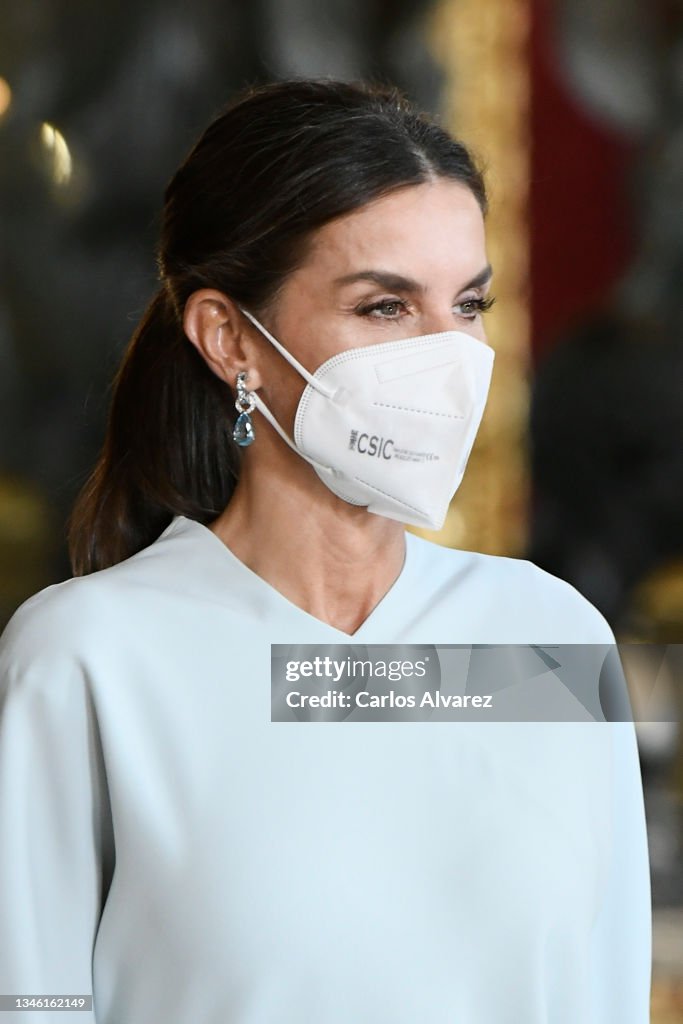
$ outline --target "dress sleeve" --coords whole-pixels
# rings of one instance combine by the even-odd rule
[[[612,730],[612,782],[611,849],[602,901],[593,925],[590,941],[591,1024],[647,1024],[650,1020],[650,1002],[652,931],[650,879],[646,822],[636,734],[633,721],[613,721],[595,726]]]
[[[44,623],[38,606],[32,612],[22,605],[0,639],[0,993],[6,996],[89,996],[93,994],[92,965],[94,942],[113,862],[110,811],[96,720],[86,678],[77,658],[66,654]],[[54,1011],[30,1009],[2,1013],[2,1024],[47,1024],[55,1020]],[[91,1024],[96,1021],[95,1011],[59,1011],[59,1024]]]

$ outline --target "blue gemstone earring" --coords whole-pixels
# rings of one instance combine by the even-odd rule
[[[243,447],[250,445],[255,439],[251,418],[249,414],[255,407],[254,393],[248,390],[245,383],[248,375],[246,371],[242,371],[237,374],[236,381],[237,397],[235,403],[235,407],[240,414],[237,418],[232,433],[232,437],[236,444]]]

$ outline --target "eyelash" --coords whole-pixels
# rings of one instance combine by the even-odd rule
[[[474,298],[465,300],[457,305],[474,307],[475,312],[471,315],[465,314],[461,314],[464,319],[474,320],[478,314],[482,314],[490,310],[496,302],[495,296],[491,296],[486,298]],[[405,310],[406,306],[404,300],[393,299],[391,300],[381,300],[364,307],[359,307],[357,311],[359,315],[368,315],[376,310],[380,310],[388,306],[402,306]],[[375,318],[389,320],[396,319],[396,317],[387,316]]]

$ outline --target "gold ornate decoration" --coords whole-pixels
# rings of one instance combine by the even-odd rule
[[[436,532],[412,528],[414,532],[446,545],[496,554],[520,555],[526,545],[529,493],[527,430],[529,387],[529,246],[528,201],[530,146],[528,115],[530,85],[528,51],[530,0],[438,0],[428,23],[429,45],[445,76],[443,120],[447,127],[470,147],[485,170],[491,201],[487,224],[488,253],[494,269],[493,291],[498,302],[487,316],[488,337],[496,352],[491,391],[484,418],[462,483],[452,503],[443,530]]]

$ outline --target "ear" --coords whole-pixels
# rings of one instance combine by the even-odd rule
[[[257,349],[254,343],[251,326],[234,301],[218,290],[205,288],[192,292],[186,303],[183,318],[184,331],[190,342],[194,345],[213,373],[234,388],[236,374],[241,371],[248,371],[248,386],[250,390],[260,386],[262,382],[257,367]]]

